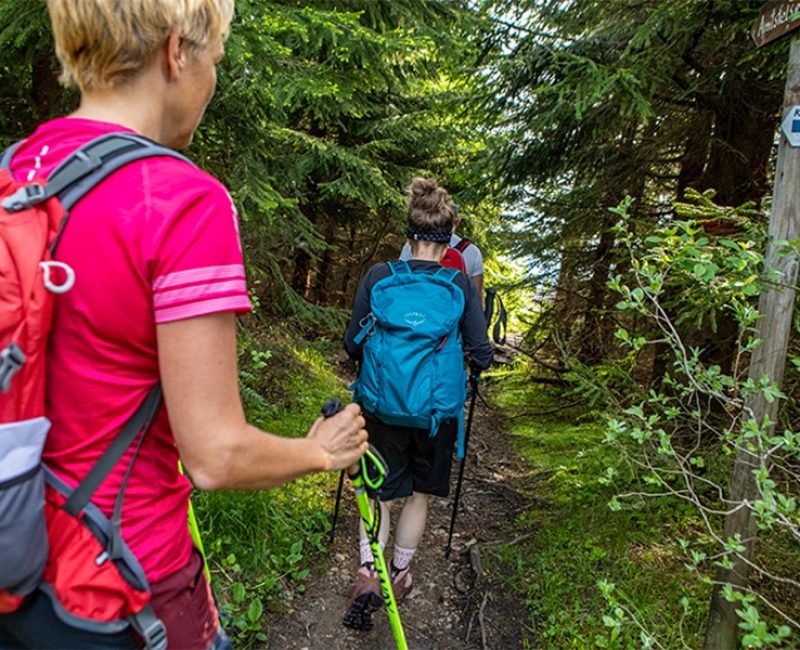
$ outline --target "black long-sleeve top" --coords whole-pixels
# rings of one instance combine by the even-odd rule
[[[493,350],[486,332],[486,323],[481,304],[480,298],[474,285],[463,273],[458,272],[455,278],[455,283],[465,294],[465,308],[459,324],[464,350],[470,357],[470,364],[480,370],[488,368],[492,360]],[[345,334],[344,347],[351,358],[361,359],[363,343],[356,346],[354,339],[361,329],[360,323],[371,312],[370,299],[372,289],[378,281],[391,275],[391,271],[387,263],[380,263],[371,267],[362,279],[358,287],[350,320]],[[440,267],[439,263],[425,260],[409,260],[408,264],[413,272],[422,272],[435,273]]]

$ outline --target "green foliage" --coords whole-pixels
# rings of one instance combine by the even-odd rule
[[[614,355],[614,312],[606,282],[618,271],[622,246],[612,231],[619,219],[605,209],[629,195],[637,199],[631,210],[639,237],[645,238],[673,213],[672,201],[683,199],[686,188],[717,189],[717,202],[729,206],[761,201],[767,190],[772,143],[785,69],[785,45],[754,50],[748,29],[764,4],[758,0],[735,2],[707,2],[703,0],[539,0],[527,3],[510,0],[489,0],[486,4],[501,55],[486,77],[495,110],[497,131],[506,137],[487,153],[486,167],[499,179],[512,209],[498,238],[518,259],[528,261],[527,281],[549,299],[532,329],[538,343],[556,337],[560,353],[592,366]]]
[[[702,637],[709,586],[682,566],[680,540],[683,531],[695,529],[700,523],[692,510],[673,498],[626,503],[616,510],[608,506],[620,485],[635,491],[641,488],[630,465],[603,442],[605,431],[601,420],[580,406],[543,416],[514,417],[512,428],[515,445],[532,467],[525,486],[532,499],[532,507],[513,524],[513,537],[521,541],[500,550],[498,556],[487,559],[519,589],[530,607],[530,626],[541,648],[662,648],[699,647]],[[565,401],[564,395],[530,386],[522,374],[517,378],[505,376],[497,400],[503,410],[513,415],[522,403],[535,412],[547,412]],[[650,625],[645,631],[636,623],[643,618]]]
[[[52,50],[53,46],[45,2],[24,0],[4,0],[0,5],[0,78],[4,81],[0,86],[0,147],[4,148],[25,135],[34,128],[37,122],[65,111],[76,105],[75,93],[61,93],[56,80],[57,72]]]
[[[624,298],[615,306],[620,310],[641,311],[653,295],[658,295],[664,311],[677,314],[672,321],[679,326],[689,321],[697,329],[707,324],[713,332],[717,332],[717,319],[733,316],[744,320],[747,327],[752,326],[757,315],[753,309],[753,298],[761,291],[758,281],[763,259],[761,253],[764,241],[761,213],[750,204],[737,208],[722,208],[711,203],[715,192],[709,191],[702,194],[689,189],[686,202],[675,202],[676,219],[662,227],[641,233],[629,219],[630,201],[626,200],[614,211],[625,219],[616,230],[620,244],[630,251],[630,266],[641,282],[631,290],[620,285],[621,275],[613,278],[609,286]],[[736,242],[730,238],[707,235],[709,228],[720,221],[743,229]],[[635,349],[641,349],[644,340],[625,341]]]
[[[625,500],[659,499],[668,494],[687,503],[697,514],[703,526],[681,544],[688,569],[702,573],[720,567],[727,570],[746,551],[739,533],[729,536],[722,532],[722,516],[732,508],[750,508],[758,528],[777,544],[785,537],[797,544],[797,488],[792,467],[800,451],[795,433],[790,429],[775,433],[769,418],[754,420],[753,404],[759,399],[769,404],[786,397],[769,378],[747,376],[749,354],[761,345],[756,328],[759,316],[754,299],[773,280],[761,276],[762,258],[754,241],[762,237],[758,230],[741,230],[739,234],[722,237],[708,235],[705,226],[719,215],[727,221],[753,224],[755,215],[740,219],[741,210],[719,208],[711,202],[712,194],[692,194],[693,202],[676,206],[676,212],[694,221],[673,221],[643,236],[637,234],[625,200],[615,211],[621,218],[618,234],[629,255],[629,274],[616,276],[609,285],[622,299],[616,304],[622,318],[616,338],[634,354],[660,342],[668,352],[667,372],[639,399],[617,402],[604,439],[629,459],[645,489],[625,493]],[[746,647],[778,647],[798,628],[775,623],[774,611],[782,612],[788,621],[796,621],[796,602],[765,587],[750,586],[750,594],[726,589],[727,597],[741,599],[746,606],[738,611]],[[707,351],[700,345],[689,345],[682,336],[681,323],[710,323],[714,329],[722,318],[736,324],[736,350],[729,370],[707,361]],[[757,495],[746,503],[734,500],[728,486],[735,454],[750,453]],[[762,552],[752,565],[765,583],[786,584],[797,590],[797,564],[776,562],[776,555],[770,551]],[[632,620],[645,629],[647,620],[633,615]],[[622,508],[622,494],[612,501],[615,508]],[[602,387],[604,379],[596,376],[594,382]]]

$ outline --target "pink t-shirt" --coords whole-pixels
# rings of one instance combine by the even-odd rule
[[[250,310],[235,206],[223,185],[208,174],[180,160],[160,156],[131,163],[110,175],[73,208],[55,256],[75,269],[75,287],[56,299],[55,322],[48,355],[47,411],[52,423],[45,450],[45,461],[68,484],[77,486],[159,379],[155,325],[223,311],[245,312]],[[163,406],[144,440],[126,489],[122,518],[122,535],[152,581],[157,581],[183,567],[190,560],[191,542],[186,521],[191,483],[178,472],[178,451]],[[69,154],[86,142],[106,133],[128,130],[116,125],[77,118],[60,118],[41,125],[17,150],[10,169],[17,180],[45,177]],[[91,499],[106,515],[110,515],[130,454],[130,450]]]

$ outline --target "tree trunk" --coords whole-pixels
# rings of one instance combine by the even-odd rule
[[[611,251],[614,241],[614,236],[612,230],[615,220],[607,217],[602,220],[600,239],[595,251],[588,297],[585,305],[583,326],[581,336],[581,349],[578,356],[581,362],[590,365],[596,364],[604,357],[606,337],[605,332],[607,287],[609,277],[611,258]]]
[[[326,248],[322,253],[315,272],[312,284],[313,290],[314,302],[319,305],[333,305],[338,303],[333,294],[334,290],[333,287],[338,286],[333,276],[336,269],[333,257],[334,248]],[[329,246],[336,245],[336,240],[337,224],[330,218],[325,225],[325,240]]]
[[[311,271],[310,266],[311,259],[308,254],[301,250],[297,250],[294,256],[294,267],[291,284],[292,289],[300,296],[304,299],[308,299],[308,293],[310,281],[310,275]]]
[[[40,122],[46,120],[54,113],[54,109],[58,104],[63,94],[63,90],[58,81],[58,75],[57,62],[52,51],[48,50],[39,53],[33,61],[31,75],[31,91],[36,120]]]
[[[797,203],[798,183],[800,176],[800,149],[789,146],[781,135],[776,170],[772,212],[770,217],[768,250],[765,259],[765,271],[777,271],[780,284],[766,286],[759,299],[758,337],[763,343],[753,352],[749,375],[757,384],[764,375],[778,386],[782,385],[789,338],[791,330],[798,262],[796,254],[783,252],[779,242],[797,240],[800,236],[800,207]],[[739,604],[728,602],[722,595],[722,585],[729,584],[736,588],[745,588],[756,545],[756,524],[752,512],[752,504],[759,496],[753,470],[762,466],[764,458],[740,446],[738,450],[731,484],[729,508],[737,508],[725,519],[724,540],[739,535],[745,551],[732,556],[734,567],[729,570],[717,570],[704,648],[708,650],[738,647],[738,617],[735,611]],[[800,38],[793,38],[791,46],[783,112],[800,103]],[[778,400],[769,403],[758,392],[747,404],[755,421],[762,423],[767,417],[771,423],[777,422]]]

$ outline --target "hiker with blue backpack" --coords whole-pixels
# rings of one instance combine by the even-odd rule
[[[313,472],[346,469],[367,451],[367,433],[357,404],[314,422],[305,437],[287,438],[265,432],[247,423],[240,398],[237,367],[236,317],[251,310],[235,207],[224,185],[174,150],[188,147],[216,86],[216,71],[233,15],[233,0],[47,0],[62,79],[80,90],[80,105],[72,115],[48,120],[0,158],[0,648],[125,648],[222,650],[230,647],[188,522],[191,488],[264,490]]]
[[[473,283],[458,270],[441,266],[457,218],[446,190],[433,179],[415,178],[408,189],[407,235],[411,254],[410,260],[376,264],[363,277],[356,293],[352,314],[344,337],[347,354],[360,361],[360,371],[354,386],[354,400],[363,407],[371,442],[385,459],[389,470],[377,495],[381,522],[378,535],[383,549],[389,538],[391,505],[403,500],[394,536],[394,548],[390,568],[393,592],[398,602],[413,588],[411,561],[417,551],[426,526],[430,496],[446,497],[449,493],[450,472],[454,447],[461,458],[464,453],[464,405],[466,394],[465,352],[474,376],[490,366],[492,353],[479,295]],[[346,626],[364,630],[371,628],[371,613],[381,606],[380,586],[369,541],[362,524],[358,525],[360,562],[350,605],[343,622]]]

